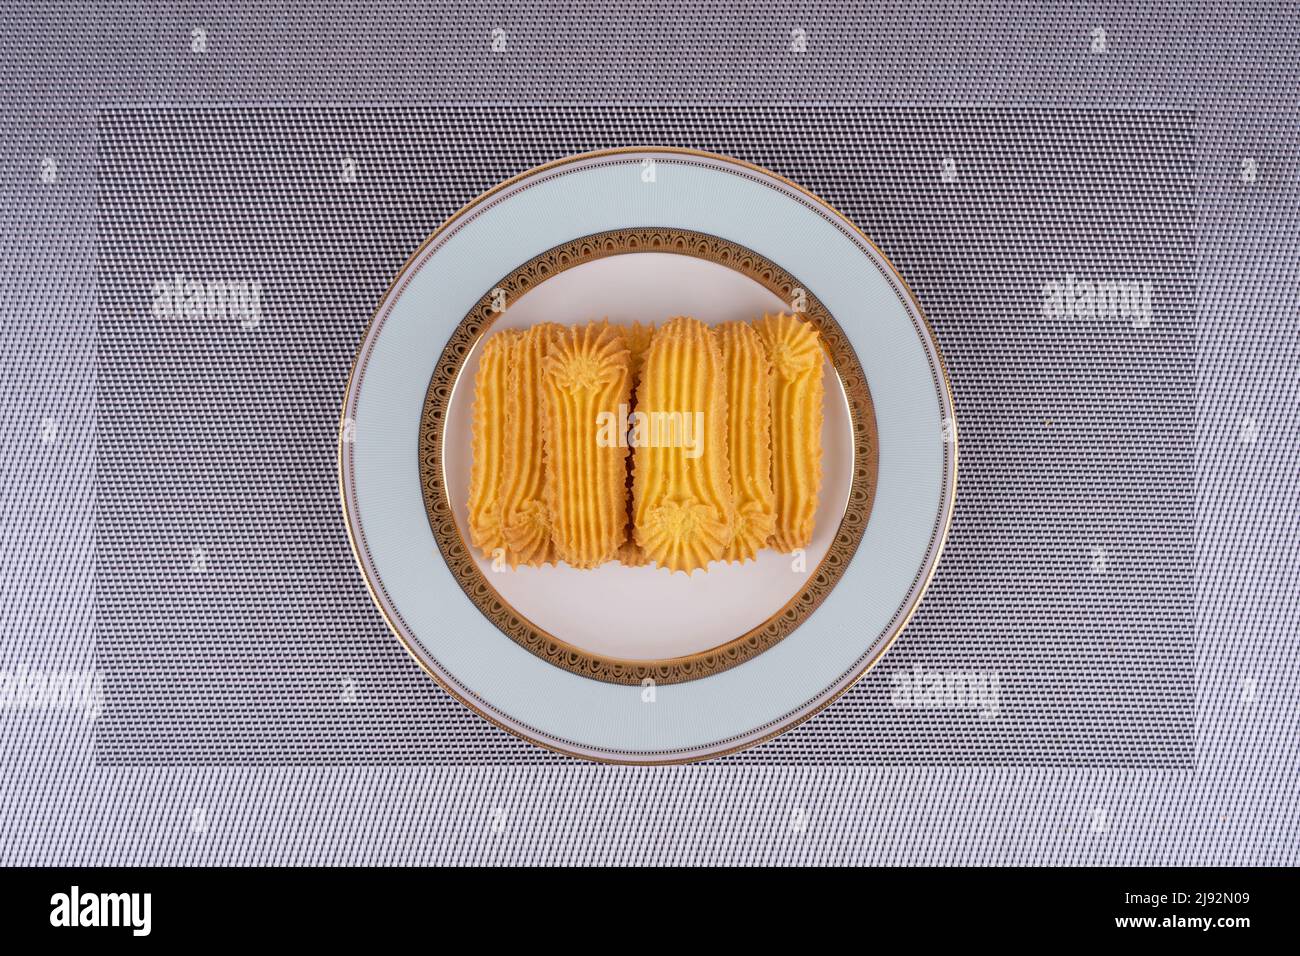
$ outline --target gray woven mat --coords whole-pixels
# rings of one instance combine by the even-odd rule
[[[546,159],[622,141],[690,145],[742,156],[792,177],[846,212],[880,243],[914,285],[950,363],[963,437],[959,508],[943,566],[921,612],[881,667],[815,721],[735,762],[1189,766],[1193,717],[1194,136],[1190,114],[1043,110],[632,108],[530,109],[451,107],[422,109],[107,110],[100,113],[99,650],[108,683],[97,753],[102,763],[423,763],[561,760],[490,728],[428,682],[386,631],[355,570],[338,517],[334,446],[340,397],[356,343],[386,283],[424,235],[481,189]],[[257,281],[263,291],[256,329],[247,316],[154,317],[154,284],[176,277]],[[894,674],[917,669],[997,675],[997,707],[914,709],[891,705]],[[1055,303],[1043,287],[1073,281],[1151,282],[1150,314],[1044,313]]]
[[[97,722],[66,706],[0,706],[0,863],[145,862],[1148,862],[1296,863],[1297,829],[1297,416],[1300,213],[1300,10],[1288,5],[977,4],[899,8],[780,3],[693,7],[615,1],[589,4],[238,9],[83,4],[71,12],[18,3],[0,31],[0,155],[6,320],[0,327],[0,674],[101,674],[106,708]],[[564,153],[640,140],[715,149],[776,169],[829,199],[882,244],[927,306],[951,367],[963,429],[963,481],[949,549],[921,613],[875,674],[819,717],[763,748],[698,767],[640,771],[574,764],[501,734],[448,699],[407,660],[369,605],[341,534],[331,478],[336,404],[359,331],[394,268],[448,213],[497,180]],[[151,284],[175,271],[265,284],[264,313],[256,328],[153,318]],[[998,675],[998,715],[892,707],[892,675],[915,669]],[[1045,286],[1068,276],[1152,282],[1151,322],[1044,312]],[[356,160],[356,183],[339,181],[344,158]]]

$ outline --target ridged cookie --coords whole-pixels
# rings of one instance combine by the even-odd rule
[[[547,501],[543,429],[545,414],[542,376],[549,343],[561,327],[553,323],[538,323],[513,339],[505,400],[506,431],[500,490],[501,527],[508,560],[512,569],[522,565],[535,567],[555,562],[550,513]]]
[[[743,562],[755,559],[759,551],[765,547],[775,531],[776,503],[772,481],[771,428],[772,376],[771,365],[759,336],[747,322],[729,322],[716,327],[715,332],[722,358],[728,418],[728,438],[727,445],[735,508],[733,532],[723,556],[729,562]]]
[[[655,329],[654,323],[644,325],[637,320],[630,324],[618,326],[630,354],[633,383],[633,392],[639,378]]]
[[[632,377],[632,404],[635,405],[637,390],[644,362],[655,328],[653,323],[645,324],[636,321],[619,327],[630,354]],[[632,567],[646,566],[650,562],[635,540],[632,507],[632,475],[633,455],[627,457],[627,486],[628,490],[627,525],[627,539],[619,549],[618,558],[621,564]]]
[[[471,543],[491,561],[496,550],[504,548],[499,497],[504,458],[506,435],[505,413],[510,361],[514,342],[520,334],[513,330],[504,330],[490,336],[484,343],[475,380],[475,392],[472,413],[472,451],[468,515]]]
[[[782,313],[766,316],[755,323],[755,329],[762,341],[773,369],[772,427],[772,477],[776,506],[776,521],[771,545],[779,551],[787,552],[806,547],[811,543],[822,473],[821,435],[823,416],[823,354],[818,333],[813,325],[799,317]]]
[[[726,447],[727,423],[722,358],[709,327],[691,317],[677,317],[654,333],[638,390],[637,419],[634,423],[634,529],[636,541],[650,560],[673,571],[690,572],[722,557],[731,535],[733,506]]]
[[[584,326],[561,330],[552,336],[544,363],[546,483],[553,541],[558,556],[575,568],[594,568],[614,558],[626,535],[626,445],[601,427],[609,414],[617,421],[620,409],[630,401],[630,356],[620,332],[606,322],[593,322]]]

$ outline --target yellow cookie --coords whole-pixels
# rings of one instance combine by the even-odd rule
[[[634,486],[634,529],[636,541],[648,558],[660,566],[687,573],[721,559],[731,535],[733,505],[726,446],[727,424],[722,359],[709,327],[691,317],[675,317],[654,333],[645,362],[632,424],[632,443],[635,447]]]
[[[626,535],[626,444],[618,439],[620,411],[626,412],[630,388],[630,356],[620,333],[605,321],[554,332],[544,363],[546,485],[553,540],[558,556],[576,568],[594,568],[614,558]]]
[[[726,561],[743,562],[754,559],[775,532],[776,502],[772,483],[771,428],[772,372],[764,347],[755,330],[746,322],[730,322],[718,326],[715,332],[722,356],[728,416],[728,452],[735,506],[735,518],[732,536],[723,557]]]
[[[635,406],[637,388],[646,355],[655,329],[653,323],[644,325],[637,320],[629,325],[624,325],[619,327],[630,354],[632,374],[632,402]],[[639,567],[650,563],[635,540],[631,504],[632,472],[633,456],[629,455],[627,459],[628,514],[627,523],[627,539],[620,548],[618,556],[620,562],[626,566]]]
[[[651,562],[632,536],[618,548],[617,557],[620,564],[629,567],[642,567],[647,565]]]
[[[779,551],[788,552],[809,546],[812,538],[822,472],[821,434],[823,415],[823,354],[818,333],[812,324],[798,317],[782,313],[766,316],[754,324],[773,368],[772,429],[772,477],[776,506],[776,521],[772,544]]]
[[[539,323],[513,338],[505,402],[506,431],[500,491],[501,526],[508,560],[512,568],[522,565],[535,567],[555,562],[550,515],[546,495],[543,426],[545,414],[542,375],[549,342],[562,327],[553,323]]]
[[[624,325],[619,328],[630,354],[633,383],[634,390],[644,363],[655,329],[653,324],[642,325],[639,321],[635,321],[629,325]]]
[[[506,329],[489,337],[484,343],[475,380],[475,393],[472,414],[472,451],[468,517],[471,542],[487,559],[494,559],[496,550],[505,548],[501,525],[499,500],[506,436],[505,402],[508,385],[510,359],[518,332]]]

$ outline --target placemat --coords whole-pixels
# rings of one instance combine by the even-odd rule
[[[847,213],[890,255],[921,297],[951,368],[962,446],[960,501],[942,571],[916,619],[884,663],[818,719],[735,762],[1190,766],[1193,719],[1194,133],[1189,113],[1028,109],[826,108],[597,108],[405,107],[398,109],[130,109],[99,112],[99,658],[107,681],[96,755],[103,764],[561,761],[490,727],[427,681],[384,628],[355,569],[338,513],[335,443],[343,388],[356,345],[387,283],[425,235],[486,187],[545,160],[616,143],[662,143],[734,154],[793,178]],[[977,697],[916,703],[930,673],[979,680]],[[187,300],[185,288],[216,284],[230,302]]]

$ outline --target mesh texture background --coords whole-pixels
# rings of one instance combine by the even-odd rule
[[[680,7],[602,5],[241,10],[232,6],[84,7],[71,16],[19,5],[3,13],[3,387],[0,669],[103,670],[108,708],[97,723],[61,710],[0,709],[0,862],[140,862],[1296,862],[1296,437],[1300,94],[1293,82],[1300,26],[1293,6],[943,5],[842,9],[786,4]],[[917,290],[951,366],[963,431],[961,493],[948,552],[921,613],[875,674],[910,665],[999,671],[1002,716],[889,709],[887,682],[870,678],[818,718],[763,748],[698,767],[637,770],[575,764],[503,735],[444,697],[405,657],[368,604],[339,529],[331,476],[336,404],[356,340],[386,280],[420,239],[461,203],[505,176],[567,152],[640,140],[718,149],[773,168],[829,199],[881,244]],[[269,294],[258,330],[153,323],[142,284],[176,271],[262,280]],[[1040,283],[1068,272],[1150,277],[1156,285],[1153,327],[1042,321]],[[341,189],[336,169],[341,154],[358,158],[359,182]],[[204,547],[208,571],[188,571],[194,546]],[[807,52],[789,52],[793,28],[806,30]],[[193,28],[207,29],[207,52],[191,52]],[[945,156],[958,164],[955,184],[938,176]],[[496,26],[506,30],[507,51],[489,51]],[[339,700],[343,681],[356,680],[356,703]]]

